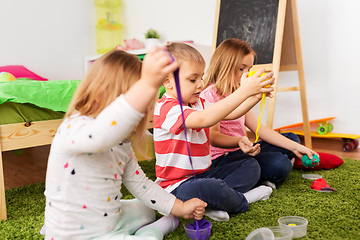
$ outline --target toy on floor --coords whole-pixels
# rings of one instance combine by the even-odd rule
[[[314,154],[312,159],[311,159],[307,156],[309,155],[305,155],[301,158],[302,164],[303,166],[308,167],[314,167],[318,165],[319,165],[319,156],[315,155]]]
[[[317,127],[316,131],[310,131],[310,136],[318,138],[339,138],[343,140],[342,150],[345,152],[351,151],[355,149],[359,146],[359,141],[360,135],[356,134],[336,133],[332,132],[334,126],[329,122],[337,117],[329,117],[325,118],[311,120],[309,121],[310,125],[318,123],[318,127]],[[297,135],[304,136],[304,130],[302,129],[303,123],[297,123],[285,126],[280,127],[273,130],[283,133],[291,132]]]
[[[314,180],[311,185],[311,188],[318,191],[323,192],[327,192],[336,191],[335,189],[330,187],[325,180],[326,179],[320,178],[315,180]]]
[[[332,169],[340,166],[344,161],[339,157],[335,155],[326,153],[320,153],[319,151],[319,164],[316,166],[312,167],[308,167],[304,166],[301,159],[296,157],[295,159],[294,166],[295,169],[310,170],[330,169]]]
[[[350,138],[346,139],[347,138],[343,139],[344,143],[343,144],[343,151],[347,152],[351,151],[355,149],[359,146],[359,144],[358,140]]]

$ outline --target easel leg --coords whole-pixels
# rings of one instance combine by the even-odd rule
[[[278,9],[277,24],[275,38],[274,52],[272,69],[274,73],[275,81],[274,86],[273,84],[274,89],[273,96],[269,101],[269,104],[267,112],[267,118],[266,125],[267,127],[272,129],[273,128],[273,124],[275,108],[276,101],[277,87],[278,80],[281,62],[282,43],[283,39],[286,10],[287,0],[280,0],[279,3]]]
[[[299,82],[299,86],[301,101],[302,110],[302,114],[304,126],[304,134],[305,146],[309,148],[312,148],[312,141],[310,133],[310,126],[308,113],[308,109],[306,97],[305,77],[303,65],[302,51],[300,37],[300,32],[298,19],[298,15],[297,4],[296,0],[292,0],[290,5],[291,5],[291,8],[293,20],[293,25],[295,45],[296,57],[298,74]]]
[[[267,127],[272,128],[274,116],[276,99],[276,95],[278,91],[300,91],[302,113],[304,132],[305,146],[312,149],[312,141],[310,133],[310,126],[308,114],[308,109],[306,97],[306,92],[304,71],[301,45],[296,0],[285,0],[283,1],[279,1],[279,9],[277,27],[279,31],[276,36],[279,36],[279,39],[275,39],[275,45],[273,63],[274,76],[276,79],[274,86],[275,89],[273,94],[273,98],[269,100],[267,120]],[[280,66],[282,66],[283,70],[298,71],[299,87],[293,88],[285,88],[279,89],[277,86],[277,82]],[[286,12],[279,10],[281,9],[286,9]],[[282,45],[287,46],[282,50]],[[281,33],[281,29],[285,29],[285,31]]]

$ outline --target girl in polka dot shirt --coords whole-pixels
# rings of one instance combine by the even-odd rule
[[[178,224],[178,217],[201,219],[205,211],[206,203],[196,198],[183,202],[167,192],[146,177],[138,163],[131,146],[130,136],[136,140],[134,144],[139,143],[146,127],[147,112],[166,76],[177,68],[178,64],[172,61],[167,51],[160,48],[154,48],[146,56],[142,64],[137,57],[119,50],[113,50],[104,55],[93,64],[88,74],[78,87],[63,121],[54,138],[49,156],[46,180],[45,239],[162,239],[164,235],[175,229]],[[122,200],[120,191],[122,183],[136,198],[132,200]],[[166,216],[161,218],[155,222],[155,213],[153,209]]]

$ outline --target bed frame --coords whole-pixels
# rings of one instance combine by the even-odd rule
[[[57,119],[53,120],[49,120],[39,121],[8,124],[0,125],[0,220],[7,220],[7,214],[5,193],[4,178],[3,169],[2,152],[7,151],[26,148],[46,145],[51,144],[57,130],[63,119]],[[147,125],[148,130],[153,127],[153,118],[149,118]],[[140,153],[138,156],[135,150],[135,154],[136,154],[139,161],[150,159],[147,157],[143,157]],[[152,142],[152,138],[148,141]]]
[[[7,214],[5,193],[4,178],[3,169],[2,152],[7,151],[26,148],[39,146],[51,144],[57,130],[63,119],[58,119],[54,120],[39,121],[9,124],[0,125],[0,220],[7,220]]]

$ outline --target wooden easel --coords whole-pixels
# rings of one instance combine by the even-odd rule
[[[266,126],[273,129],[273,122],[275,109],[276,97],[277,92],[290,91],[300,91],[302,114],[304,125],[304,134],[305,146],[312,149],[312,140],[310,134],[310,126],[308,114],[308,109],[306,97],[305,78],[304,74],[302,52],[300,39],[300,35],[298,15],[297,4],[296,0],[279,0],[278,9],[273,57],[272,63],[268,64],[264,64],[254,65],[252,69],[256,71],[264,68],[268,71],[273,71],[274,73],[275,80],[273,97],[269,101]],[[298,71],[299,86],[281,88],[277,86],[279,74],[280,71]],[[215,22],[215,26],[213,46],[213,51],[215,50],[217,39],[218,25],[220,10],[220,0],[217,0],[217,14]]]

